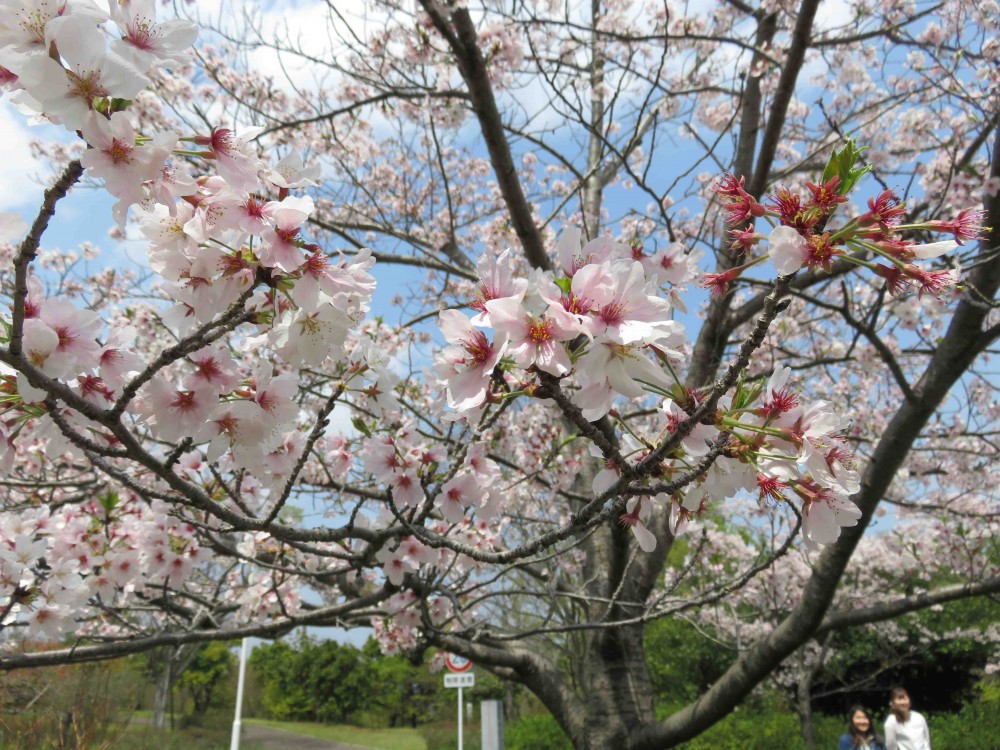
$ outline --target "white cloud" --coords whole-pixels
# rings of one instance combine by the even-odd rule
[[[40,165],[32,156],[30,150],[30,141],[39,135],[38,131],[34,131],[25,124],[25,117],[19,113],[6,101],[1,101],[0,106],[0,161],[3,165],[2,179],[0,177],[0,210],[14,210],[30,208],[39,204],[44,189],[38,178],[41,172]]]

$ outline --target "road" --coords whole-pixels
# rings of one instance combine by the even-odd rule
[[[241,728],[241,741],[252,742],[269,750],[368,750],[359,746],[333,742],[286,731],[248,724],[243,724]]]

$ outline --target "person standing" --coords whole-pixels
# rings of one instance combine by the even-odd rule
[[[911,711],[911,701],[908,693],[903,687],[896,687],[891,690],[890,701],[890,707],[891,713],[885,724],[885,738],[887,750],[931,750],[929,731],[927,723],[923,716],[915,711]]]
[[[867,710],[861,705],[854,705],[848,714],[849,723],[848,732],[841,736],[837,750],[886,750],[883,740],[875,731],[871,717]]]

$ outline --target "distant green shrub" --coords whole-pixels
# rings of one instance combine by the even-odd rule
[[[1000,715],[982,716],[976,720],[971,720],[964,709],[959,715],[927,715],[934,750],[996,750],[1000,745]]]
[[[958,714],[929,714],[927,718],[934,750],[996,750],[1000,745],[1000,680],[994,676],[982,680],[976,688],[976,699],[966,704]]]
[[[419,726],[417,730],[426,743],[427,748],[434,750],[457,750],[457,730],[456,725],[439,724]],[[481,750],[481,740],[479,724],[465,727],[463,750]]]
[[[573,750],[572,745],[556,721],[551,715],[546,713],[528,715],[510,723],[505,728],[504,737],[506,750]]]

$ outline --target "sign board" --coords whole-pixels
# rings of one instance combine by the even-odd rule
[[[470,673],[468,674],[449,674],[444,676],[444,688],[469,688],[474,687],[475,681],[475,674]]]
[[[455,654],[449,654],[445,658],[445,665],[451,672],[458,673],[467,672],[472,666],[471,661],[465,657]]]

